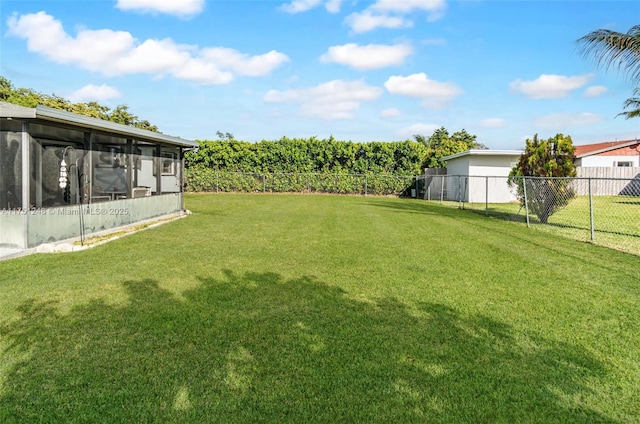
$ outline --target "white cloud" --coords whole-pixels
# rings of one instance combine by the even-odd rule
[[[386,13],[390,12],[407,14],[416,11],[416,10],[428,12],[428,20],[431,22],[439,19],[443,17],[446,6],[445,0],[404,0],[400,1],[396,0],[377,0],[370,8],[373,10]]]
[[[454,84],[450,83],[444,83],[429,79],[427,75],[423,73],[420,73],[407,76],[392,76],[383,84],[389,93],[419,98],[423,100],[423,106],[429,108],[442,108],[447,106],[449,102],[459,95],[463,93],[463,90]]]
[[[66,33],[60,22],[44,12],[19,16],[12,16],[8,21],[9,35],[26,39],[29,51],[40,54],[57,63],[70,64],[107,75],[147,74],[159,77],[169,75],[177,78],[205,84],[225,84],[234,79],[234,73],[250,76],[266,75],[289,58],[276,50],[262,55],[251,56],[232,49],[219,47],[202,49],[196,46],[179,44],[168,38],[161,40],[149,39],[139,42],[129,33],[124,31],[100,30],[79,30],[75,38]]]
[[[345,21],[351,28],[353,32],[358,33],[368,32],[377,28],[405,28],[413,26],[413,22],[404,16],[417,11],[427,12],[427,21],[433,22],[443,17],[446,9],[446,4],[445,0],[378,0],[370,6],[362,11],[354,13],[348,16]]]
[[[605,119],[601,116],[593,113],[556,113],[537,117],[534,122],[537,127],[547,130],[558,131],[571,127],[585,126],[595,124],[603,121]]]
[[[485,119],[480,122],[480,126],[486,128],[500,128],[506,126],[506,123],[504,119],[498,118],[487,118],[489,119]]]
[[[591,86],[586,89],[583,95],[583,97],[588,98],[593,98],[598,97],[602,95],[608,91],[607,87],[603,86]]]
[[[443,46],[447,44],[446,40],[443,38],[432,38],[428,39],[425,39],[420,42],[424,45],[438,45]]]
[[[399,116],[402,113],[396,108],[388,108],[381,111],[380,116],[380,117],[385,118],[391,118]]]
[[[278,8],[286,13],[295,14],[305,12],[312,9],[318,7],[322,2],[322,0],[292,0],[291,2],[283,4]],[[327,0],[325,4],[325,9],[330,13],[339,13],[340,11],[342,0]]]
[[[339,46],[331,46],[326,53],[320,57],[323,63],[336,63],[344,65],[360,70],[368,70],[400,65],[404,62],[407,56],[413,54],[413,48],[408,44],[386,45],[371,44],[364,46],[360,46],[354,43],[351,43]]]
[[[330,13],[339,13],[340,11],[342,0],[328,0],[325,5],[326,10]]]
[[[413,25],[411,21],[408,21],[401,17],[384,15],[379,14],[375,15],[369,11],[365,11],[360,13],[354,13],[348,16],[345,21],[351,28],[354,33],[362,33],[370,31],[377,28],[389,28],[393,29],[402,28],[407,28]]]
[[[254,76],[260,76],[268,74],[279,65],[289,60],[287,56],[274,50],[262,55],[250,56],[251,55],[241,53],[236,50],[228,48],[216,47],[218,48],[207,48],[202,50],[202,56],[221,67],[230,69],[241,75]]]
[[[105,84],[98,86],[91,84],[83,87],[70,94],[68,97],[72,102],[80,102],[101,101],[121,97],[121,93],[116,89]]]
[[[293,14],[304,12],[314,8],[321,4],[321,0],[294,0],[289,3],[284,4],[280,6],[280,9],[288,13]]]
[[[399,129],[396,133],[400,138],[404,139],[408,139],[413,138],[414,135],[421,135],[428,136],[432,135],[435,130],[441,127],[441,125],[433,124],[428,124],[418,123],[410,126]]]
[[[576,76],[551,75],[543,74],[535,80],[531,81],[523,81],[519,79],[509,84],[513,92],[521,93],[528,97],[533,99],[554,98],[559,98],[567,96],[573,90],[583,87],[592,78],[591,74]]]
[[[132,10],[137,11],[156,13],[162,13],[180,16],[181,17],[191,16],[200,13],[204,8],[205,4],[205,0],[117,0],[116,7],[121,10],[128,11]]]
[[[319,117],[327,119],[351,119],[355,117],[354,112],[360,107],[360,103],[377,99],[383,93],[380,88],[369,86],[361,81],[352,81],[334,80],[314,87],[282,91],[272,90],[266,93],[264,97],[264,102],[276,102],[297,103],[301,104],[301,114],[306,116]]]

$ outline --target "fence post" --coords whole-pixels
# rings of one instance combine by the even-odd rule
[[[523,175],[522,179],[523,183],[524,196],[525,204],[526,220],[526,224],[528,228],[530,228],[530,224],[529,213],[528,204],[526,184],[527,180]]]
[[[219,173],[216,173],[216,193],[219,193]]]
[[[367,186],[367,174],[365,174],[364,177],[364,193],[365,197],[367,195],[367,191],[368,187]]]
[[[443,202],[444,192],[444,188],[446,176],[444,174],[441,178],[441,190],[440,199],[441,203]]]
[[[266,175],[263,175],[262,177],[263,193],[267,192],[266,191]]]
[[[459,181],[458,182],[458,191],[459,205],[459,209],[461,209],[463,208],[462,203],[462,175],[458,176]]]
[[[593,241],[595,237],[594,236],[594,219],[593,200],[592,183],[592,179],[590,178],[589,177],[588,182],[589,199],[590,219],[590,237],[591,241]]]
[[[488,210],[488,198],[489,194],[488,181],[489,177],[487,175],[485,178],[485,215],[489,216],[487,215],[489,214]]]

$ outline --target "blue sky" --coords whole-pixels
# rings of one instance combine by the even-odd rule
[[[625,99],[632,96],[633,83],[619,72],[602,70],[579,54],[574,40],[600,27],[623,32],[640,23],[640,1],[606,1],[296,0],[290,1],[118,0],[58,1],[0,0],[0,73],[15,85],[84,102],[94,100],[110,107],[126,103],[132,112],[158,126],[163,133],[190,139],[216,139],[216,131],[232,132],[239,140],[253,141],[315,136],[357,141],[396,141],[410,138],[415,134],[430,135],[442,125],[452,132],[463,129],[478,136],[478,140],[493,149],[518,149],[534,134],[547,138],[559,132],[571,135],[576,145],[640,137],[640,120],[617,117]]]

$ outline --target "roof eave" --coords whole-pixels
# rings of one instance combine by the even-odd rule
[[[584,153],[574,156],[578,159],[590,156],[596,155],[623,148],[629,147],[635,145],[640,144],[640,139],[636,139],[625,143],[616,145]]]
[[[105,120],[81,115],[40,105],[33,108],[24,107],[4,102],[0,102],[0,116],[5,118],[26,119],[41,119],[47,121],[81,126],[87,128],[111,132],[131,137],[135,137],[165,144],[175,145],[186,148],[192,148],[200,146],[197,142],[134,127],[128,126]]]
[[[36,111],[35,109],[4,102],[0,102],[0,117],[12,119],[34,119],[36,116]]]
[[[502,150],[480,149],[473,149],[446,156],[439,159],[441,161],[445,161],[465,156],[481,156],[485,155],[504,156],[518,156],[524,153],[520,150]]]
[[[65,123],[77,124],[95,129],[109,131],[131,136],[143,138],[149,140],[176,145],[184,147],[197,147],[198,143],[188,140],[162,134],[151,131],[128,126],[96,118],[84,116],[61,110],[38,105],[35,110],[36,118],[38,118]]]

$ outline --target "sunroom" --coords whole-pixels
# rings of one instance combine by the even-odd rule
[[[29,249],[42,244],[77,238],[82,242],[87,235],[156,218],[179,215],[184,211],[183,196],[183,155],[186,150],[197,148],[196,142],[46,107],[27,108],[0,102],[0,249]]]

